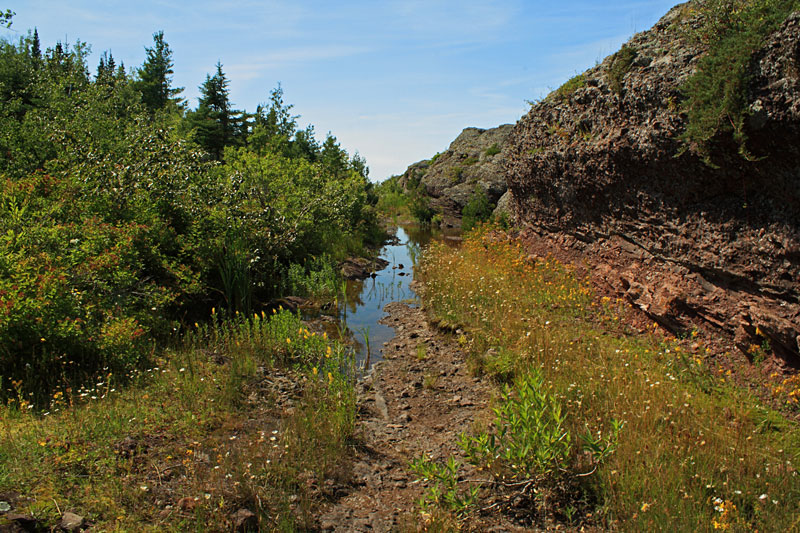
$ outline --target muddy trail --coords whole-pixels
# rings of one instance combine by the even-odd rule
[[[423,524],[417,503],[426,488],[411,470],[410,462],[423,454],[435,460],[445,460],[452,455],[459,456],[458,437],[463,432],[470,432],[476,422],[489,417],[490,386],[479,378],[471,376],[465,361],[465,355],[452,335],[446,335],[430,325],[421,309],[393,301],[384,308],[388,314],[381,322],[395,329],[396,336],[383,347],[383,358],[359,386],[359,402],[357,436],[358,443],[352,467],[352,484],[340,491],[341,497],[320,517],[319,524],[322,531],[415,531]],[[495,516],[490,531],[516,531],[514,527]]]

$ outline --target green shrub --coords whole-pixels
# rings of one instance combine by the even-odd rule
[[[497,143],[495,143],[486,149],[485,154],[487,157],[491,157],[501,152],[501,150]]]
[[[492,213],[492,208],[485,190],[479,183],[475,189],[469,200],[462,210],[462,230],[468,231],[474,227],[480,222],[484,222],[488,220]]]
[[[791,12],[800,8],[798,0],[707,0],[698,4],[699,24],[687,33],[686,38],[708,46],[708,52],[699,60],[696,72],[687,80],[682,89],[685,99],[681,109],[687,114],[687,123],[683,138],[686,146],[693,149],[710,161],[710,143],[716,136],[729,134],[738,144],[742,155],[747,156],[746,143],[745,120],[747,113],[747,91],[752,57],[769,34],[776,30]]]
[[[283,292],[294,295],[322,298],[335,295],[338,289],[340,277],[335,267],[335,263],[328,254],[313,258],[303,264],[295,263],[289,266],[286,276],[286,287]]]
[[[617,95],[621,95],[622,91],[622,80],[625,74],[629,72],[637,53],[636,48],[629,46],[623,46],[619,51],[615,53],[612,59],[608,74],[609,81],[612,89]]]
[[[562,102],[566,102],[570,95],[571,95],[577,90],[585,86],[586,84],[586,80],[584,74],[578,74],[570,79],[557,89],[551,93],[554,98]]]
[[[410,208],[411,214],[420,224],[429,225],[435,213],[430,206],[429,200],[424,196],[420,194],[413,199]]]
[[[433,508],[440,507],[459,516],[465,516],[478,501],[479,487],[475,486],[468,488],[460,488],[459,483],[462,465],[451,457],[445,462],[435,462],[423,456],[411,462],[411,470],[422,480],[430,484],[422,498],[418,503],[424,512],[428,512]]]
[[[92,78],[86,63],[88,47],[81,42],[72,47],[60,44],[38,55],[29,35],[15,44],[0,39],[0,236],[0,403],[22,392],[26,398],[44,404],[53,389],[77,389],[98,373],[125,376],[180,329],[180,322],[193,322],[213,307],[246,313],[285,289],[285,272],[309,258],[363,250],[364,242],[378,234],[365,162],[358,154],[350,158],[331,135],[322,146],[313,139],[313,129],[297,131],[287,107],[282,109],[284,124],[273,123],[280,93],[274,92],[272,115],[257,111],[258,143],[247,143],[243,136],[226,144],[215,162],[196,143],[197,128],[173,106],[158,110],[145,107],[136,83],[123,69]],[[305,277],[327,285],[331,273],[311,270],[291,280],[300,285]]]
[[[432,461],[423,456],[412,463],[412,470],[422,479],[431,483],[420,503],[424,511],[436,506],[461,516],[473,509],[479,499],[481,487],[503,486],[506,490],[506,501],[522,499],[543,500],[551,496],[577,500],[578,494],[561,494],[567,490],[574,490],[572,483],[582,473],[577,470],[578,460],[572,434],[567,427],[567,416],[557,398],[548,390],[540,369],[533,369],[502,389],[499,405],[493,409],[495,418],[491,429],[471,436],[462,433],[459,444],[467,459],[480,472],[488,472],[492,479],[474,479],[470,485],[461,484],[463,466],[451,457],[444,463]],[[590,457],[594,469],[616,450],[623,424],[613,420],[610,434],[606,437],[592,435],[588,430],[581,437],[583,449]],[[545,501],[537,502],[546,505]]]
[[[566,416],[557,400],[546,391],[541,373],[537,368],[517,379],[513,386],[506,385],[502,392],[500,405],[495,408],[494,432],[484,432],[472,437],[462,436],[461,445],[471,463],[487,469],[495,478],[510,481],[531,480],[539,487],[552,485],[567,471],[572,450],[572,436],[565,426]]]
[[[463,166],[459,165],[449,168],[448,175],[451,182],[455,183],[459,182],[462,178],[465,170]]]

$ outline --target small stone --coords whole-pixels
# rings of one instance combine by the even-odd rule
[[[85,523],[85,519],[83,517],[71,512],[65,512],[62,516],[61,520],[59,524],[60,528],[64,530],[70,532],[79,530],[84,527]]]
[[[32,516],[18,513],[9,513],[4,517],[10,522],[15,522],[19,526],[26,530],[34,530],[37,528],[38,524],[37,520]]]
[[[399,417],[399,421],[407,423],[410,422],[412,418],[411,418],[410,414],[406,413],[402,413]]]
[[[243,508],[230,515],[234,525],[235,531],[240,532],[254,531],[258,529],[258,520],[256,514],[245,508]]]
[[[9,512],[11,510],[11,506],[8,502],[4,501],[0,501],[0,512],[5,513]]]
[[[193,511],[196,506],[196,502],[195,498],[189,497],[182,497],[177,503],[178,508],[182,511],[188,512]]]

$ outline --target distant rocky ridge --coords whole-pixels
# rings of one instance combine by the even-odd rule
[[[430,160],[421,161],[410,166],[399,180],[400,185],[407,189],[421,189],[431,200],[431,207],[451,225],[460,225],[461,209],[466,205],[477,186],[483,188],[492,204],[496,204],[507,191],[507,186],[504,173],[506,162],[503,148],[507,145],[513,125],[508,124],[491,129],[467,128],[454,140],[446,151],[439,154]]]
[[[528,238],[555,242],[581,252],[594,263],[596,276],[670,330],[684,333],[699,323],[729,335],[741,350],[752,353],[766,341],[787,364],[800,367],[800,14],[795,13],[767,40],[752,62],[747,102],[750,112],[746,127],[751,160],[741,157],[734,142],[715,138],[712,167],[691,150],[684,152],[680,136],[687,124],[677,105],[682,97],[680,87],[694,71],[704,51],[681,37],[680,25],[693,23],[682,5],[674,8],[650,30],[636,35],[627,43],[627,71],[613,73],[616,54],[585,73],[569,94],[553,94],[533,107],[516,125],[510,138],[505,172],[516,220],[527,227]]]

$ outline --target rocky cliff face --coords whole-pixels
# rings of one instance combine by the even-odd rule
[[[655,27],[632,38],[625,48],[536,105],[517,123],[509,139],[505,173],[516,219],[527,227],[528,236],[577,250],[595,265],[593,274],[669,329],[679,333],[699,324],[726,333],[744,352],[767,341],[784,362],[797,366],[800,361],[800,67],[800,14],[795,13],[770,37],[752,61],[747,102],[750,112],[746,125],[751,160],[739,156],[735,143],[715,138],[711,166],[679,139],[687,124],[680,110],[681,86],[694,71],[705,50],[681,37],[681,26],[694,23],[681,5],[666,15]]]
[[[492,129],[466,128],[451,144],[448,149],[432,159],[412,164],[400,179],[400,184],[407,188],[421,187],[423,191],[431,200],[431,207],[453,225],[458,225],[462,209],[478,186],[483,187],[493,205],[508,191],[503,170],[506,164],[504,150],[514,125],[507,124]]]

